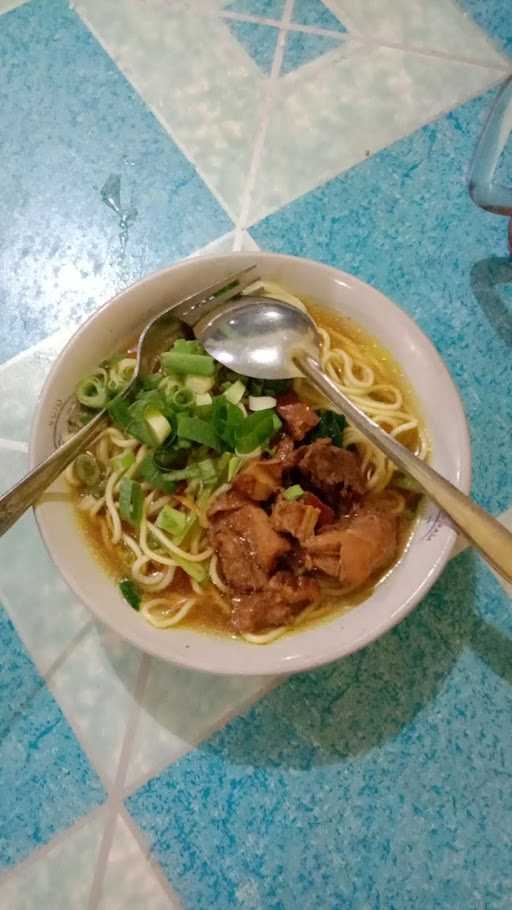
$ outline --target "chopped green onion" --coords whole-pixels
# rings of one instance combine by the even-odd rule
[[[254,412],[268,409],[275,408],[277,404],[277,399],[272,396],[249,396],[248,406],[250,410]]]
[[[422,492],[420,488],[416,482],[412,478],[408,476],[403,474],[398,473],[394,475],[392,481],[392,485],[406,491],[418,493]]]
[[[119,588],[122,595],[132,608],[138,611],[140,607],[141,598],[135,583],[129,579],[125,579],[119,583]]]
[[[119,512],[122,520],[132,525],[133,527],[138,528],[141,522],[143,513],[144,493],[140,484],[133,480],[125,477],[121,482],[119,492]]]
[[[113,468],[116,473],[123,473],[129,469],[135,462],[135,457],[131,449],[128,449],[112,459]]]
[[[238,472],[243,463],[243,459],[238,456],[234,455],[230,457],[228,468],[228,472],[227,477],[228,483],[232,481]]]
[[[233,383],[224,391],[224,395],[233,405],[237,405],[242,399],[246,391],[246,387],[244,383],[239,379]]]
[[[183,375],[189,375],[212,376],[215,372],[215,362],[213,358],[206,354],[200,354],[184,353],[174,350],[161,355],[161,361],[164,370]]]
[[[176,482],[166,477],[158,468],[154,461],[154,456],[148,453],[138,467],[136,474],[137,478],[149,484],[151,487],[167,494],[173,493],[176,488]]]
[[[208,407],[212,404],[213,400],[212,396],[208,392],[195,395],[195,399],[196,407],[200,407],[204,408]],[[205,410],[202,414],[206,414]]]
[[[219,441],[212,424],[198,417],[192,417],[182,414],[178,415],[178,422],[177,431],[180,438],[189,440],[207,446],[216,450],[220,449]]]
[[[196,340],[180,339],[175,340],[173,348],[176,351],[181,353],[204,354],[205,352],[204,348],[200,342]]]
[[[174,391],[170,397],[170,404],[173,409],[178,412],[185,411],[191,408],[195,401],[193,392],[189,389],[183,388],[179,388]]]
[[[153,454],[153,459],[156,467],[165,472],[172,468],[180,468],[185,467],[188,456],[187,452],[182,449],[175,446],[172,439],[170,445],[168,440],[164,444],[158,447]]]
[[[77,479],[82,484],[88,487],[95,487],[100,478],[100,467],[95,457],[89,453],[82,453],[77,456],[74,462],[73,470]]]
[[[268,395],[276,397],[286,394],[290,389],[292,384],[292,380],[264,380],[250,379],[248,384],[249,394],[253,396],[257,396]]]
[[[153,405],[148,405],[144,412],[144,416],[147,430],[152,440],[152,447],[160,446],[172,432],[172,426],[166,417]]]
[[[267,443],[275,431],[275,425],[274,420],[275,412],[271,410],[266,410],[253,413],[246,417],[238,429],[235,436],[236,452],[242,454],[249,454],[262,445]]]
[[[289,501],[293,501],[299,499],[304,493],[304,489],[298,484],[296,484],[291,486],[284,490],[283,495],[285,499]]]
[[[195,479],[199,478],[200,474],[199,469],[197,464],[192,464],[185,467],[166,471],[164,477],[170,481],[178,482],[184,480]]]
[[[174,539],[182,536],[186,528],[187,522],[187,515],[184,513],[165,504],[159,513],[156,521],[156,525],[171,536]]]
[[[206,376],[188,375],[184,381],[185,387],[196,394],[203,394],[208,392],[213,388],[214,382],[214,377],[210,376]]]
[[[105,382],[101,377],[94,375],[85,378],[77,385],[76,396],[79,402],[86,407],[97,410],[101,409],[106,405],[108,396]]]
[[[207,568],[203,564],[196,562],[190,562],[187,560],[178,556],[173,553],[172,558],[176,565],[183,569],[194,580],[200,584],[204,583],[208,576]]]
[[[197,466],[199,473],[199,477],[207,483],[218,479],[218,472],[215,463],[211,458],[207,458],[207,459],[197,462]]]
[[[139,377],[139,380],[143,389],[146,390],[153,390],[159,388],[162,383],[167,381],[169,377],[166,377],[163,381],[160,374],[156,373],[152,373],[144,376]]]

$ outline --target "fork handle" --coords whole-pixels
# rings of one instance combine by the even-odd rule
[[[312,356],[304,352],[298,352],[294,359],[302,372],[341,412],[359,430],[398,467],[406,474],[414,479],[427,496],[436,503],[468,540],[503,578],[512,583],[512,533],[441,475],[386,433],[350,402]]]
[[[44,491],[62,472],[96,437],[108,424],[108,417],[104,411],[98,414],[84,427],[70,439],[62,445],[45,460],[34,468],[0,498],[0,537],[21,517],[26,510],[36,502]]]

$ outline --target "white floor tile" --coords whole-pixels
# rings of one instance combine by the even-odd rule
[[[312,80],[306,66],[288,75],[278,83],[248,222],[253,223],[297,197],[351,167],[465,100],[483,91],[497,80],[497,71],[376,46],[371,53],[345,59],[343,51],[332,51]]]
[[[66,833],[63,838],[43,849],[38,855],[24,863],[0,885],[0,906],[9,910],[34,910],[34,908],[48,908],[54,910],[86,910],[94,872],[100,840],[104,825],[104,813],[100,812],[78,827]]]
[[[238,678],[206,675],[178,668],[153,658],[132,750],[132,755],[127,777],[127,787],[131,786],[141,778],[155,770],[159,770],[208,736],[212,730],[222,725],[225,720],[256,698],[272,684],[270,680],[260,677]]]
[[[68,718],[79,734],[82,742],[94,764],[111,783],[115,778],[128,721],[134,701],[134,694],[142,656],[140,652],[124,642],[108,630],[95,624],[91,630],[50,678],[49,687]]]
[[[33,659],[41,672],[45,674],[83,628],[90,618],[90,614],[72,593],[55,568],[47,552],[36,526],[33,516],[30,511],[0,539],[0,597]],[[23,474],[27,465],[26,455],[0,448],[0,490],[5,490]]]
[[[98,910],[161,910],[179,910],[179,903],[164,889],[133,835],[122,817],[118,817],[107,865]]]
[[[170,4],[165,0],[155,0],[145,5],[142,16],[140,0],[77,0],[75,8],[146,102],[153,110],[178,144],[182,146],[210,187],[221,200],[231,216],[236,220],[257,129],[266,80],[221,19],[213,17],[198,18],[194,5],[189,9],[182,3]],[[148,66],[148,60],[159,60],[158,66]]]
[[[479,60],[484,63],[501,65],[506,61],[481,28],[476,25],[464,8],[452,0],[359,0],[328,0],[328,4],[348,29],[383,43],[398,43],[408,47],[424,48],[467,59]]]

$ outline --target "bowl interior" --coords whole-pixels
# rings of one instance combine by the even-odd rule
[[[227,274],[256,262],[260,276],[279,282],[295,294],[304,295],[355,320],[393,354],[414,389],[432,441],[432,466],[466,492],[470,485],[470,452],[466,422],[459,396],[441,359],[427,338],[399,308],[379,292],[347,274],[314,262],[278,255],[258,253],[238,253],[192,260],[150,276],[128,289],[97,311],[75,334],[57,360],[42,391],[34,421],[30,452],[32,466],[53,452],[57,419],[78,380],[101,360],[123,346],[154,315],[173,302]],[[428,591],[449,557],[456,535],[431,503],[425,506],[407,550],[385,580],[363,604],[327,622],[259,647],[240,641],[177,628],[162,632],[153,628],[121,599],[114,580],[96,558],[80,529],[63,480],[58,480],[35,510],[39,526],[52,558],[76,594],[101,620],[141,649],[173,662],[204,671],[240,674],[269,674],[293,672],[330,661],[361,648],[401,620]]]

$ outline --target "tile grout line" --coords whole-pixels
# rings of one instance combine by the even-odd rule
[[[134,700],[129,713],[116,776],[109,795],[108,816],[101,841],[88,903],[88,910],[97,910],[101,899],[101,894],[109,857],[113,841],[117,817],[122,806],[124,785],[130,759],[143,698],[151,664],[151,658],[143,653],[141,660],[134,695]]]
[[[465,94],[451,101],[449,106],[433,114],[431,118],[408,125],[406,134],[398,137],[392,141],[390,145],[382,146],[372,151],[372,156],[383,150],[392,148],[395,144],[403,139],[412,135],[417,131],[434,123],[439,119],[443,117],[472,100],[479,97],[503,81],[503,72],[495,71],[492,79],[488,82],[475,93]],[[289,206],[301,198],[316,191],[331,180],[341,177],[345,177],[352,169],[363,165],[370,159],[364,158],[354,162],[340,172],[339,168],[335,171],[330,171],[322,175],[314,186],[306,189],[297,196],[285,203],[277,204],[262,213],[258,212],[252,220],[248,220],[243,229],[247,231],[263,220]],[[293,77],[295,73],[291,72],[287,78]]]
[[[167,760],[162,764],[158,764],[154,766],[127,786],[124,793],[125,799],[134,793],[152,778],[157,776],[169,766],[174,764],[186,755],[196,749],[201,743],[206,741],[222,729],[235,718],[239,717],[259,701],[288,679],[288,675],[270,677],[258,691],[250,695],[240,704],[235,707],[229,708],[209,727],[205,730],[203,735],[196,742],[190,743],[183,742],[184,747],[171,761]]]
[[[290,22],[293,11],[294,0],[286,0],[279,32],[270,75],[268,81],[266,95],[254,146],[246,184],[241,203],[239,223],[242,230],[247,228],[249,212],[257,176],[260,168],[270,115],[274,99],[275,89],[281,68],[284,54],[287,31],[287,27]]]
[[[170,882],[166,877],[159,862],[151,853],[151,846],[145,835],[135,822],[126,809],[124,805],[121,805],[118,815],[124,822],[140,849],[146,863],[152,874],[157,880],[171,901],[172,903],[172,910],[181,910],[182,903],[179,897],[173,890]]]
[[[413,44],[409,45],[399,42],[389,42],[358,31],[350,28],[343,32],[289,22],[283,30],[325,37],[336,38],[341,42],[348,37],[352,37],[370,47],[383,48],[448,60],[458,63],[484,68],[508,72],[512,67],[512,60],[509,65],[504,59],[501,64],[488,62],[480,58],[467,57]],[[283,24],[278,20],[247,14],[224,11],[220,13],[220,18],[232,21],[237,21],[283,29]],[[218,16],[218,13],[208,13],[210,17]],[[507,56],[497,48],[497,52],[502,56]]]
[[[186,160],[199,176],[209,191],[229,218],[235,228],[237,222],[237,218],[221,195],[210,183],[209,179],[188,152],[186,148],[176,136],[171,125],[159,111],[147,100],[139,87],[137,78],[126,71],[124,62],[118,59],[114,51],[105,40],[101,38],[83,11],[73,10],[122,74],[130,86],[135,90],[140,101],[153,115],[165,132],[174,143]]]

